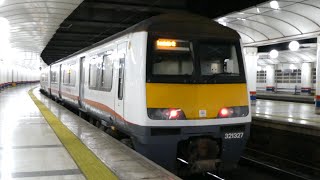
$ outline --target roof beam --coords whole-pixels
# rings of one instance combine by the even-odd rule
[[[75,50],[79,50],[85,47],[86,46],[63,46],[51,45],[47,45],[46,48],[48,50],[63,50],[67,49],[71,51]]]
[[[77,26],[82,26],[99,27],[105,27],[122,28],[127,28],[134,24],[121,23],[109,22],[93,21],[78,20],[74,20],[75,19],[71,20],[65,20],[60,26],[60,28],[64,27],[62,26],[63,24],[67,24]]]
[[[177,13],[186,12],[185,10],[170,8],[166,8],[150,6],[140,5],[132,5],[128,4],[112,3],[94,2],[84,2],[82,3],[83,7],[87,7],[95,9],[101,9],[126,11],[145,12],[149,12],[168,13]]]
[[[52,40],[46,45],[49,46],[66,46],[64,47],[74,46],[76,45],[80,47],[84,47],[92,45],[95,42],[89,42],[81,40]]]
[[[102,35],[95,33],[77,33],[73,32],[75,33],[63,32],[56,32],[55,35],[55,39],[57,35],[58,36],[71,36],[86,37],[92,37],[97,36],[105,38],[108,37],[114,33],[110,34],[106,34]]]

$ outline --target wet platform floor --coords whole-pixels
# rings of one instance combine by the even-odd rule
[[[297,124],[303,126],[308,126],[319,127],[320,129],[320,115],[316,114],[316,109],[314,105],[312,104],[301,103],[291,102],[278,101],[268,100],[262,100],[258,99],[252,106],[251,112],[253,117],[258,117],[275,120],[287,123],[292,123]]]
[[[85,178],[77,166],[42,115],[37,107],[28,95],[28,90],[33,86],[27,85],[17,87],[8,89],[0,93],[0,175],[2,180],[18,179],[25,180],[51,180],[55,179],[64,180],[83,180]]]

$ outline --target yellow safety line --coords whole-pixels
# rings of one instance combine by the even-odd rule
[[[251,114],[260,115],[265,115],[273,117],[286,118],[286,119],[290,118],[294,120],[304,120],[317,123],[320,123],[320,119],[316,119],[312,118],[309,119],[296,117],[290,117],[278,115],[272,115],[260,113],[253,113]],[[259,117],[258,115],[257,117]]]
[[[87,148],[59,119],[39,100],[36,98],[32,92],[34,88],[28,91],[31,98],[39,109],[46,120],[62,143],[74,160],[77,165],[88,180],[114,180],[118,179],[112,172],[109,168],[104,165],[102,161],[97,158],[94,153]]]

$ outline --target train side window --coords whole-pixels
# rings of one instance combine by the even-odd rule
[[[67,70],[63,70],[63,76],[62,80],[63,78],[63,83],[64,85],[68,85],[69,83],[69,79],[70,81],[69,76],[67,72]]]
[[[90,88],[94,89],[97,88],[97,84],[98,70],[98,66],[97,68],[98,64],[96,63],[92,63],[94,62],[90,63],[89,70],[89,88]]]
[[[63,75],[62,80],[64,85],[75,86],[76,77],[76,73],[75,68],[76,64],[72,64],[70,65],[64,65],[63,68],[63,73],[62,71]]]
[[[102,66],[101,71],[100,85],[102,89],[102,90],[106,90],[106,91],[110,92],[112,88],[113,72],[113,60],[110,55],[104,55],[103,58]]]
[[[44,82],[47,82],[48,80],[48,74],[46,72],[44,75]]]
[[[56,71],[52,71],[51,74],[51,82],[53,83],[57,83],[57,72]]]
[[[76,70],[75,70],[76,68],[76,64],[72,64],[71,66],[70,64],[70,68],[68,72],[69,76],[69,85],[71,86],[75,86],[76,78]]]

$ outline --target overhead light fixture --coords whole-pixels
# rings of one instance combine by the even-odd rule
[[[220,22],[221,22],[225,21],[225,17],[222,17],[217,20]]]
[[[227,18],[223,17],[218,19],[218,23],[224,25],[222,26],[227,26],[227,22],[226,24],[225,19]]]
[[[4,2],[4,0],[0,0],[0,4],[1,6]]]
[[[274,49],[270,51],[269,56],[273,59],[277,58],[279,54],[277,50]]]
[[[257,66],[257,71],[261,71],[262,70],[261,66]]]
[[[279,3],[275,0],[274,0],[270,2],[270,7],[273,9],[279,9]]]
[[[0,24],[1,30],[0,28],[1,33],[2,34],[0,34],[2,38],[9,38],[10,32],[10,26],[9,22],[6,18],[2,17],[0,17]]]
[[[218,23],[224,26],[227,26],[227,23],[225,22],[220,22]]]
[[[291,41],[289,44],[289,49],[292,51],[297,51],[300,47],[300,46],[299,42],[295,41]]]
[[[260,13],[260,9],[257,7],[256,9],[257,13]]]
[[[290,64],[289,67],[290,70],[292,70],[296,69],[296,66],[294,64]]]

